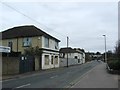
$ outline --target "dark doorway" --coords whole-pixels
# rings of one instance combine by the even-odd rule
[[[42,70],[42,55],[41,53],[39,60],[39,69]]]
[[[21,56],[20,57],[20,61],[19,68],[19,72],[22,73],[33,71],[35,71],[35,57],[33,56],[27,56],[23,55]]]

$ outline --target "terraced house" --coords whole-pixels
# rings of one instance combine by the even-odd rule
[[[40,52],[40,57],[36,59],[35,60],[35,70],[44,69],[55,68],[59,67],[59,44],[60,40],[59,40],[43,31],[40,29],[32,25],[27,25],[29,26],[20,26],[11,28],[2,32],[2,46],[5,46],[10,47],[12,52],[21,52],[19,53],[24,54],[25,50],[26,49],[32,47],[38,47],[41,53]],[[22,57],[21,60],[25,60],[27,58]]]

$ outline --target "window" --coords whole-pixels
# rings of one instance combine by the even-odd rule
[[[23,41],[23,46],[27,47],[30,46],[31,46],[31,38],[24,38]]]
[[[80,59],[78,59],[78,63],[80,63]]]
[[[65,58],[65,53],[63,53],[63,58]]]
[[[11,41],[8,42],[8,47],[12,48],[11,49],[12,52],[13,42]]]
[[[53,64],[54,60],[53,62],[54,57],[52,55],[51,58],[51,64]]]
[[[45,36],[45,40],[44,44],[45,42],[45,47],[49,48],[49,38],[46,38]]]
[[[58,56],[55,56],[55,64],[58,64]]]
[[[75,60],[76,59],[79,57],[75,56]]]
[[[55,42],[55,49],[58,49],[58,42]]]
[[[49,65],[49,55],[45,55],[45,65]]]

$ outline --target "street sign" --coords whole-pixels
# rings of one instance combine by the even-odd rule
[[[10,53],[11,50],[10,47],[2,46],[0,46],[0,52]]]

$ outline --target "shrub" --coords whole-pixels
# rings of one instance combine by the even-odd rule
[[[116,70],[120,70],[120,60],[112,60],[108,62],[108,67],[109,65],[110,69]]]
[[[23,54],[28,55],[38,55],[38,57],[41,53],[41,52],[38,46],[34,47],[30,47],[26,49],[25,48],[25,53]]]

